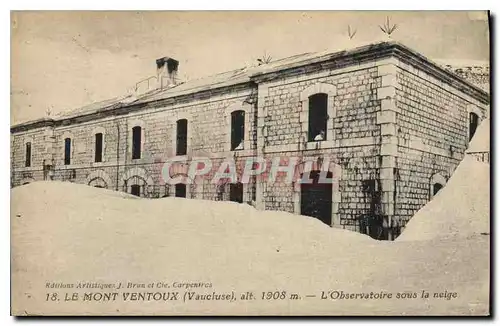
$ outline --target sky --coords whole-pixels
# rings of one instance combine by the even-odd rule
[[[276,59],[307,52],[322,51],[330,48],[349,47],[348,26],[356,32],[353,40],[357,42],[371,42],[384,36],[379,27],[388,18],[399,26],[391,37],[432,59],[489,61],[489,40],[487,16],[485,12],[444,11],[437,12],[327,11],[283,11],[279,12],[259,11],[211,12],[189,11],[109,12],[83,11],[33,12],[11,12],[11,124],[46,116],[47,109],[54,114],[125,94],[137,82],[156,73],[155,59],[167,56],[179,60],[179,76],[181,80],[188,80],[256,64],[257,59],[266,55]]]

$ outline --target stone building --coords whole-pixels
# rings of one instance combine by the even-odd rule
[[[26,122],[11,127],[11,187],[39,180],[62,180],[133,193],[142,197],[155,198],[170,196],[252,203],[259,209],[279,210],[316,217],[331,226],[360,231],[380,239],[394,239],[414,213],[431,199],[445,184],[462,158],[479,123],[489,115],[489,94],[483,90],[400,43],[382,42],[341,51],[303,54],[254,67],[227,72],[183,83],[177,80],[178,61],[170,58],[156,60],[157,76],[136,85],[135,94],[98,103],[55,117]],[[298,174],[312,170],[313,184],[302,184],[295,178],[290,182],[279,174],[274,183],[253,176],[248,182],[211,183],[208,179],[186,180],[186,164],[200,156],[209,157],[216,165],[231,157],[240,175],[245,158],[256,157],[268,162],[278,159],[283,166],[296,159]],[[174,156],[187,160],[166,171],[171,177],[184,176],[179,184],[167,184],[162,175],[165,161]],[[326,170],[336,181],[327,185],[316,182],[317,170]]]

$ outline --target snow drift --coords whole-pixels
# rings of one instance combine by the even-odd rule
[[[463,237],[490,232],[490,164],[478,161],[467,154],[455,171],[445,187],[438,192],[431,201],[418,211],[411,219],[397,241],[420,240],[461,236]]]
[[[486,118],[481,122],[476,131],[473,138],[472,138],[466,151],[466,153],[490,152],[490,119]]]
[[[357,233],[328,227],[316,219],[281,212],[259,211],[245,204],[176,198],[142,199],[125,194],[71,183],[51,182],[37,182],[12,189],[11,219],[12,283],[12,313],[17,314],[166,314],[295,315],[314,314],[318,315],[455,314],[488,314],[489,274],[489,238],[484,236],[455,241],[381,242]],[[195,303],[171,302],[53,302],[46,300],[46,293],[54,290],[46,287],[47,282],[77,283],[75,282],[138,282],[210,282],[214,287],[209,291],[242,293],[252,290],[258,298],[264,291],[284,291],[301,294],[302,300],[255,300],[234,302],[199,302]],[[460,297],[452,300],[320,300],[322,291],[367,292],[422,291],[456,291]],[[316,295],[308,299],[304,295]]]

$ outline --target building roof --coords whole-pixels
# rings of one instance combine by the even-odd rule
[[[235,70],[221,73],[197,79],[194,79],[168,88],[155,90],[151,92],[146,93],[135,100],[134,103],[144,103],[187,94],[233,85],[243,83],[250,82],[250,78],[247,67]]]
[[[95,102],[82,107],[63,112],[54,115],[52,119],[61,119],[73,117],[81,115],[86,114],[100,110],[109,108],[126,100],[130,96],[126,95],[125,96],[109,99],[102,101]]]
[[[215,89],[241,84],[250,83],[253,79],[285,70],[333,60],[353,56],[356,60],[360,60],[362,54],[367,54],[377,55],[379,52],[397,50],[415,58],[418,63],[426,62],[434,69],[440,70],[440,74],[459,81],[473,91],[487,97],[487,93],[476,86],[443,68],[441,64],[435,63],[411,49],[397,42],[385,40],[379,42],[363,43],[349,42],[349,44],[340,43],[334,48],[319,52],[309,52],[288,57],[257,66],[242,68],[192,80],[162,89],[153,90],[138,96],[129,94],[103,101],[97,102],[44,119],[48,121],[57,121],[111,110],[117,107],[137,105]],[[39,119],[16,124],[13,128],[21,125],[26,126]]]

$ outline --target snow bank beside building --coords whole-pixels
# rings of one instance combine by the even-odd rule
[[[433,199],[413,216],[403,232],[396,241],[423,240],[453,237],[463,237],[490,232],[490,164],[479,162],[467,154],[444,188],[439,191]]]
[[[281,212],[259,211],[245,204],[174,198],[142,199],[125,194],[71,183],[37,182],[12,189],[11,229],[12,257],[12,310],[14,314],[149,314],[172,315],[186,314],[263,315],[317,315],[488,314],[489,238],[485,236],[454,241],[384,242],[353,232],[330,228],[316,219]],[[184,293],[182,289],[156,287],[158,283],[172,284],[201,282],[212,287],[190,289],[199,293],[235,293],[239,300],[232,303],[224,301],[196,302],[168,301],[64,302],[62,293],[81,293],[111,292],[99,289],[55,289],[46,286],[55,283],[74,284],[79,282],[155,284],[155,288],[122,288],[117,292],[178,291]],[[321,298],[333,292],[354,293],[386,292],[395,294],[406,291],[419,294],[423,290],[441,293],[452,291],[459,294],[454,300],[441,299],[337,300]],[[287,300],[263,300],[262,294],[286,291]],[[61,292],[61,301],[56,304],[46,299],[46,293]],[[240,296],[250,290],[257,299],[240,301]],[[291,300],[290,294],[299,294],[301,299]]]
[[[488,118],[481,122],[476,131],[465,153],[472,156],[477,160],[483,162],[490,163],[490,119]]]
[[[490,152],[490,118],[485,118],[478,127],[465,153],[471,153]]]

